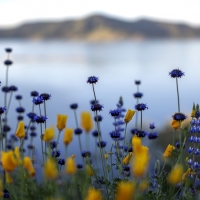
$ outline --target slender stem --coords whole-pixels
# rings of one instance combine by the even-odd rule
[[[42,133],[42,124],[40,123],[41,137],[41,142],[42,154],[43,164],[44,162],[44,153],[43,146]]]
[[[0,116],[0,124],[1,136],[0,135],[1,139],[1,147],[0,149],[2,152],[3,148],[3,136],[2,123],[1,114]]]
[[[79,126],[78,125],[78,121],[76,111],[74,108],[74,113],[76,125],[77,129]]]
[[[95,105],[97,103],[96,96],[94,88],[94,85],[92,84],[93,91],[95,100]]]
[[[136,112],[136,118],[135,123],[135,127],[137,130],[138,120],[138,112]],[[137,97],[137,106],[139,103],[139,99]]]
[[[81,153],[82,153],[82,146],[81,142],[80,135],[78,135],[79,145]]]
[[[65,145],[65,158],[67,158],[68,154],[68,145]]]
[[[111,165],[112,177],[112,181],[114,180],[113,176],[114,178],[113,173],[112,160],[112,151],[113,145],[112,143],[110,154],[111,152],[110,156],[111,156],[110,162],[111,160]]]
[[[142,110],[140,111],[141,113],[141,127],[140,128],[142,132]]]
[[[42,116],[41,112],[41,108],[39,103],[39,108],[40,116]]]
[[[125,129],[124,140],[123,144],[123,148],[124,148],[126,139],[126,132],[127,128],[127,124],[126,122]],[[124,151],[123,150],[123,152],[124,152]],[[123,154],[124,156],[124,153]]]
[[[46,118],[46,101],[44,101],[44,114]],[[45,131],[46,129],[46,119],[45,121]]]
[[[176,76],[176,86],[177,92],[178,106],[178,111],[180,114],[180,100],[179,95],[178,82],[178,78]]]
[[[10,106],[13,93],[13,91],[11,91],[11,92],[8,104],[7,109],[7,114]]]
[[[96,159],[97,169],[99,168],[98,161],[98,157],[97,144],[97,138],[95,136],[95,155]]]

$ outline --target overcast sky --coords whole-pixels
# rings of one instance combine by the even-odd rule
[[[0,27],[6,27],[15,26],[22,23],[31,21],[50,20],[62,20],[72,18],[79,18],[87,16],[95,13],[108,15],[128,20],[135,20],[143,17],[173,22],[183,22],[194,25],[200,25],[200,0],[0,0]]]

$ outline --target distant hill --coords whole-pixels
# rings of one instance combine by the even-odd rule
[[[178,24],[159,22],[148,20],[139,20],[135,22],[129,22],[99,15],[94,15],[84,19],[76,20],[68,20],[60,22],[45,22],[27,23],[12,29],[0,29],[0,38],[10,38],[33,39],[62,39],[79,40],[102,41],[118,40],[129,39],[133,39],[164,38],[200,38],[200,28],[194,28],[184,24]]]

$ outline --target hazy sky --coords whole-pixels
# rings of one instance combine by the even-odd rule
[[[132,20],[144,17],[149,17],[155,19],[171,21],[176,22],[184,22],[189,23],[195,25],[200,25],[200,17],[199,13],[200,7],[200,0],[0,0],[0,27],[6,27],[16,25],[29,21],[50,20],[62,20],[72,18],[79,18],[90,15],[96,13],[100,13],[110,15],[112,16],[129,20]]]

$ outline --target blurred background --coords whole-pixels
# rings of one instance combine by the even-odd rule
[[[0,0],[0,52],[1,68],[0,79],[4,87],[6,68],[3,63],[7,56],[4,49],[10,46],[13,50],[9,58],[15,63],[10,67],[8,85],[15,85],[19,88],[15,94],[23,95],[22,105],[26,110],[25,114],[31,111],[32,105],[31,91],[35,90],[41,93],[48,93],[53,96],[47,103],[47,125],[56,125],[56,114],[68,114],[67,127],[75,127],[75,119],[69,105],[73,103],[78,103],[78,117],[82,111],[90,111],[90,100],[94,99],[91,85],[86,83],[88,76],[98,76],[99,80],[95,87],[97,98],[104,107],[100,114],[103,116],[102,131],[103,139],[111,143],[109,132],[113,131],[113,118],[109,115],[109,111],[115,109],[120,96],[123,96],[124,108],[134,109],[136,102],[133,95],[136,91],[135,80],[141,80],[140,91],[144,94],[140,102],[146,103],[149,109],[144,111],[143,118],[145,126],[145,131],[149,132],[148,125],[154,122],[159,135],[163,128],[171,125],[172,114],[178,110],[175,80],[169,76],[169,72],[178,68],[186,73],[179,81],[181,111],[189,117],[193,102],[199,103],[199,95],[198,91],[200,67],[200,21],[199,14],[200,0],[170,0],[166,1],[154,0],[100,0],[76,0],[72,1],[64,0]],[[9,115],[9,123],[12,127],[10,134],[15,132],[17,114],[14,109],[19,105],[13,98]],[[69,154],[75,153],[73,147],[79,143],[75,135],[74,141],[69,148]],[[130,129],[134,128],[135,119],[128,124],[127,135],[131,136]],[[166,133],[166,137],[170,137],[173,130],[169,126]],[[3,94],[1,94],[0,105],[4,104]],[[165,149],[167,143],[165,142],[160,149]],[[144,137],[144,144],[148,144],[148,139]],[[36,106],[35,112],[39,115],[39,110]],[[28,119],[24,114],[26,124]],[[38,149],[40,149],[40,144],[38,139]],[[81,136],[84,142],[85,135]]]

